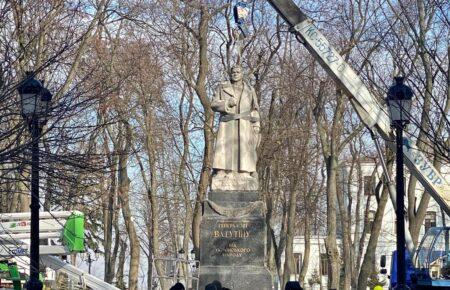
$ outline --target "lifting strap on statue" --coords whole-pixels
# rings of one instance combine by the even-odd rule
[[[243,51],[243,40],[249,35],[249,31],[247,25],[247,18],[249,15],[249,9],[247,1],[238,1],[236,5],[234,6],[233,10],[234,20],[237,28],[233,29],[232,38],[234,48],[236,52],[236,63],[241,63],[241,58]]]

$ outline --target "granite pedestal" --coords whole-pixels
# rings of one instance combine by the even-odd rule
[[[266,252],[266,231],[264,205],[260,200],[258,191],[211,191],[203,206],[203,217],[201,226],[199,286],[199,290],[204,290],[206,285],[216,280],[224,286],[233,290],[272,290],[272,276],[265,266]]]

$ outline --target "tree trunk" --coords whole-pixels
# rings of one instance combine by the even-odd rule
[[[153,270],[154,272],[153,265],[153,248],[150,237],[149,239],[148,252],[147,267],[148,265],[147,274],[147,286],[148,290],[153,290],[153,278],[152,280],[153,274]],[[149,220],[147,223],[147,232],[150,233],[151,233],[151,226]]]
[[[361,204],[363,188],[363,179],[361,167],[361,162],[359,158],[357,158],[355,164],[356,162],[356,170],[358,187],[356,199],[355,216],[355,232],[353,238],[353,262],[352,289],[356,289],[357,287],[359,268],[360,270],[360,264],[362,253],[359,252],[360,232],[359,230],[361,226]],[[351,185],[353,180],[351,176],[353,174],[353,170],[350,171],[349,179],[347,185],[347,191],[350,196],[352,193]],[[353,156],[361,153],[352,152]],[[370,210],[367,207],[366,211]]]
[[[305,231],[304,235],[305,243],[303,256],[302,267],[299,276],[299,281],[301,285],[305,285],[305,278],[308,270],[310,257],[310,247],[311,231],[311,227],[309,217],[309,213],[305,213]],[[320,253],[319,256],[320,258]]]
[[[285,256],[283,278],[283,286],[287,282],[291,280],[290,277],[295,272],[294,257],[293,248],[293,244],[295,233],[295,223],[296,211],[297,193],[298,193],[296,189],[297,185],[297,181],[295,177],[291,180],[290,191],[290,197],[288,210],[287,223],[286,243],[285,250]]]
[[[126,260],[127,243],[121,239],[119,240],[120,248],[118,263],[118,266],[116,275],[117,279],[117,287],[123,290],[127,289],[125,284],[124,277],[124,267]]]
[[[130,290],[138,290],[138,283],[140,248],[140,244],[131,213],[129,196],[130,180],[128,176],[127,167],[129,148],[131,148],[131,143],[132,135],[130,126],[127,121],[123,121],[123,125],[125,132],[124,141],[119,155],[118,180],[119,195],[119,200],[122,206],[122,214],[129,238],[130,244],[130,258],[129,281],[128,285]]]
[[[193,216],[192,234],[195,253],[197,258],[199,258],[200,250],[200,229],[202,214],[202,202],[204,201],[209,184],[211,172],[211,162],[213,150],[214,134],[213,135],[214,113],[211,108],[209,99],[207,95],[206,84],[206,78],[209,64],[207,52],[208,48],[208,25],[210,17],[208,13],[208,8],[203,4],[200,9],[200,18],[197,39],[199,47],[199,70],[196,81],[195,88],[196,93],[199,98],[204,110],[204,117],[205,119],[203,127],[204,141],[204,148],[202,168],[198,185],[198,191]]]
[[[287,212],[286,205],[283,206],[282,217],[282,222],[279,242],[277,247],[275,247],[275,261],[277,266],[277,270],[280,281],[283,281],[283,276],[281,260],[283,249],[285,249],[287,234]],[[275,237],[275,233],[273,229],[272,228],[271,233],[273,241],[276,241]]]
[[[326,184],[327,206],[327,236],[325,240],[325,246],[327,251],[328,267],[328,287],[331,289],[339,289],[340,271],[340,257],[336,241],[337,237],[337,220],[336,207],[338,206],[337,199],[337,183],[338,157],[343,145],[341,144],[342,124],[342,119],[345,108],[344,95],[338,89],[336,93],[336,106],[333,117],[331,128],[328,128],[329,122],[325,116],[324,108],[324,104],[319,101],[323,99],[325,92],[325,84],[323,81],[319,87],[318,98],[319,102],[315,106],[313,110],[317,126],[318,133],[320,140],[324,160],[326,167],[327,179]]]
[[[30,211],[31,196],[25,182],[21,180],[29,180],[30,176],[29,172],[24,170],[19,170],[14,173],[17,182],[13,185],[14,190],[10,193],[12,199],[8,200],[9,212],[26,212]]]
[[[350,289],[352,272],[353,259],[351,251],[351,235],[349,225],[348,217],[344,201],[343,191],[341,189],[337,189],[337,196],[339,208],[340,215],[340,219],[342,230],[342,240],[343,260],[347,262],[344,263],[344,269],[342,285],[342,289],[346,290]]]
[[[184,251],[184,259],[188,260],[190,251],[189,247],[191,228],[191,223],[193,216],[192,212],[193,212],[188,184],[187,185],[186,178],[187,161],[189,158],[189,126],[191,119],[193,111],[193,94],[187,89],[189,97],[189,103],[188,112],[183,120],[183,101],[185,97],[185,94],[183,94],[183,98],[179,106],[179,113],[181,117],[179,123],[179,125],[183,140],[183,148],[182,152],[181,161],[178,170],[178,182],[180,185],[183,199],[184,203],[185,213],[185,217],[183,227],[183,239],[181,247]],[[188,277],[189,272],[188,266],[183,264],[183,270],[185,277]],[[189,285],[186,279],[186,283],[189,288]]]
[[[105,282],[110,283],[113,281],[115,274],[115,260],[112,247],[113,243],[113,227],[115,212],[116,188],[117,180],[116,171],[117,157],[116,155],[112,155],[109,149],[108,144],[109,141],[106,135],[106,132],[104,132],[103,137],[103,143],[105,155],[108,156],[108,166],[110,169],[110,178],[109,190],[105,192],[102,203],[103,216],[104,236],[104,241],[103,243],[105,260],[104,269],[104,278]]]
[[[383,186],[381,197],[377,209],[372,227],[370,237],[360,270],[358,281],[358,290],[367,290],[367,282],[370,275],[374,272],[375,258],[375,254],[378,241],[381,231],[383,218],[386,204],[389,198],[387,186]],[[392,170],[392,161],[390,165],[389,170]]]
[[[336,241],[337,239],[336,233],[337,229],[337,216],[336,212],[337,200],[337,172],[338,162],[336,156],[330,156],[326,159],[327,177],[327,236],[325,242],[325,246],[327,251],[328,265],[328,285],[329,289],[339,289],[340,275],[340,260],[339,253]]]
[[[157,161],[156,140],[153,139],[151,129],[152,131],[152,118],[151,114],[149,114],[146,121],[147,125],[146,140],[145,144],[146,148],[149,165],[150,173],[150,181],[149,186],[147,183],[147,197],[149,201],[150,205],[151,215],[151,230],[148,234],[151,241],[153,253],[152,254],[154,258],[160,258],[159,223],[159,212],[160,214],[159,204],[157,198],[158,181],[157,170]],[[163,266],[160,261],[154,263],[158,275],[161,276],[164,274],[163,270]],[[163,290],[167,289],[167,283],[166,279],[158,279],[161,285]]]

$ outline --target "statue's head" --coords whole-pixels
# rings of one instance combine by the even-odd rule
[[[242,80],[243,79],[243,75],[242,68],[240,65],[235,65],[231,68],[230,75],[231,82],[238,82]]]

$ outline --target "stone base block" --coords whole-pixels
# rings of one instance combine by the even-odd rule
[[[231,202],[236,203],[248,203],[252,202],[259,201],[261,200],[260,193],[257,191],[225,191],[221,190],[223,191],[210,191],[208,194],[208,199],[224,206],[227,206],[227,203]]]
[[[231,173],[216,174],[212,178],[211,189],[214,191],[218,190],[233,191],[244,191],[248,190],[253,191],[258,191],[259,185],[258,178],[252,176],[248,173],[229,172]]]
[[[267,234],[265,219],[264,204],[260,199],[259,191],[222,191],[210,191],[207,199],[203,204],[203,217],[201,225],[200,248],[199,290],[204,290],[206,285],[218,280],[224,287],[235,290],[272,290],[272,276],[265,266]]]
[[[272,290],[272,277],[269,271],[263,267],[242,266],[242,267],[206,266],[208,267],[200,267],[200,273],[199,290],[204,290],[206,285],[214,281],[219,281],[223,287],[226,287],[232,290]]]

